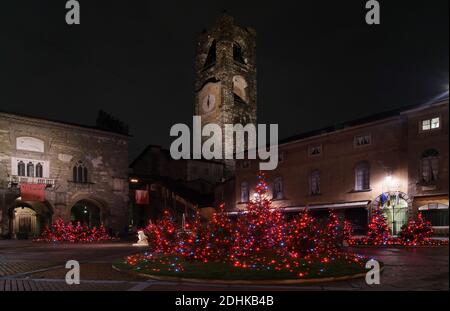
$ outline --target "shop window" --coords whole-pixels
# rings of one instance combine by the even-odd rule
[[[448,206],[443,204],[430,204],[419,207],[419,212],[421,212],[425,220],[430,221],[433,227],[448,227],[449,225],[449,213]]]

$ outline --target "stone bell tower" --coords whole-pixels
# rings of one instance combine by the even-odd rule
[[[221,125],[224,137],[223,146],[223,152],[227,144],[232,144],[232,137],[225,137],[224,124],[240,124],[245,125],[251,123],[256,124],[256,115],[257,111],[256,96],[256,33],[254,29],[235,25],[233,17],[223,13],[217,20],[211,29],[202,31],[198,39],[195,65],[196,75],[196,95],[194,109],[194,114],[202,117],[202,125],[213,123]],[[234,174],[234,161],[225,161],[229,174]]]

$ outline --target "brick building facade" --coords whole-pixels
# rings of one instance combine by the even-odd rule
[[[155,220],[160,217],[165,210],[169,210],[179,224],[186,215],[191,215],[199,211],[204,218],[209,218],[214,209],[214,189],[217,183],[222,182],[224,174],[224,163],[210,160],[174,160],[171,156],[169,151],[160,146],[150,145],[130,164],[130,211],[132,215],[131,224],[137,228],[145,226],[149,219]],[[136,190],[146,190],[149,194],[149,204],[138,204],[133,196]]]
[[[429,104],[411,107],[382,114],[290,138],[280,142],[279,149],[280,161],[276,170],[267,172],[274,207],[281,208],[287,213],[294,213],[307,208],[318,216],[326,216],[327,209],[336,209],[344,217],[352,221],[357,232],[364,233],[372,208],[380,208],[381,201],[392,232],[396,234],[409,218],[414,216],[419,210],[431,221],[437,233],[448,233],[448,93],[445,98]],[[234,213],[245,209],[245,203],[251,197],[259,167],[257,160],[238,160],[236,166],[236,177],[216,189],[216,203],[224,200],[230,212]]]
[[[94,128],[8,113],[0,113],[0,236],[16,237],[19,233],[35,236],[48,224],[60,217],[66,220],[79,220],[91,226],[102,224],[114,231],[122,231],[127,224],[128,178],[128,136]],[[45,185],[45,201],[24,201],[21,197],[21,188],[23,184]]]

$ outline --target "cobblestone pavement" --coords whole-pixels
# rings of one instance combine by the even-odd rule
[[[148,291],[168,290],[185,291],[229,291],[264,290],[275,291],[322,290],[326,291],[335,290],[353,291],[382,290],[449,290],[449,247],[439,248],[400,248],[396,249],[380,248],[366,248],[350,249],[353,251],[384,262],[385,269],[381,276],[381,285],[368,286],[363,279],[304,286],[255,286],[241,285],[195,284],[176,282],[166,282],[151,280],[120,272],[111,268],[111,263],[120,258],[139,251],[125,242],[115,242],[85,245],[70,245],[34,244],[28,241],[0,241],[0,291],[43,290],[97,290],[122,291],[126,290],[137,291],[143,290]],[[67,285],[64,280],[67,271],[64,267],[66,260],[78,260],[81,264],[81,285]]]
[[[64,280],[42,279],[0,279],[0,291],[72,291],[118,291],[131,290],[141,284],[132,282],[114,281],[83,281],[78,285],[67,285]]]
[[[55,265],[54,263],[48,262],[37,262],[15,261],[0,261],[0,277],[10,276],[11,275],[17,275],[31,271],[47,268]]]

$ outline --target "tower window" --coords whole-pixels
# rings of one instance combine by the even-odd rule
[[[233,57],[234,61],[245,65],[246,64],[245,60],[243,56],[242,47],[241,49],[240,45],[235,42],[233,45]]]
[[[211,44],[208,53],[204,66],[204,68],[207,68],[213,66],[216,62],[216,41],[214,40]]]

